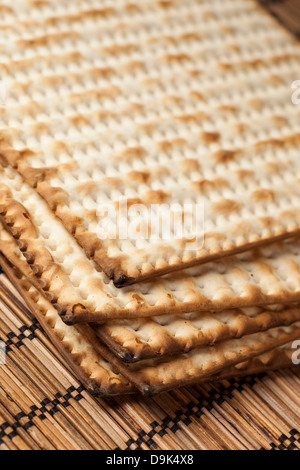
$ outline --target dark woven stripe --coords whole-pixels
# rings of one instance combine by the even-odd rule
[[[298,449],[297,445],[296,447],[296,443],[300,443],[300,433],[297,429],[292,429],[289,433],[288,437],[286,434],[282,434],[278,439],[280,443],[281,444],[277,445],[273,443],[270,444],[271,448],[271,450],[290,451]]]
[[[141,431],[138,435],[138,439],[129,439],[126,443],[127,447],[126,450],[141,450],[141,444],[144,443],[150,447],[155,447],[155,443],[153,437],[157,435],[163,437],[169,430],[175,434],[180,428],[180,423],[184,423],[188,427],[192,422],[191,417],[199,418],[204,414],[204,410],[211,411],[215,403],[222,405],[227,398],[232,399],[234,391],[242,392],[245,386],[253,386],[258,378],[262,379],[266,375],[262,375],[252,378],[245,378],[238,382],[231,380],[228,387],[222,385],[216,390],[212,390],[210,395],[206,398],[200,399],[196,402],[192,401],[188,403],[184,409],[180,409],[175,412],[175,418],[166,416],[160,425],[156,420],[151,424],[152,430],[147,433]],[[287,437],[284,433],[279,438],[280,446],[270,442],[270,449],[261,448],[262,451],[269,450],[294,450],[298,447],[294,443],[300,443],[300,433],[297,429],[292,429]]]
[[[3,345],[4,343],[6,349],[6,353],[8,353],[12,350],[12,346],[19,348],[24,345],[24,340],[27,339],[31,341],[36,338],[37,338],[36,331],[37,330],[43,331],[37,320],[33,320],[31,324],[32,325],[26,326],[28,325],[24,325],[17,330],[21,333],[18,336],[16,333],[12,332],[7,333],[6,335],[8,339],[5,341],[3,341]]]
[[[204,414],[204,410],[212,410],[214,403],[221,405],[225,402],[226,398],[233,399],[233,392],[236,391],[242,392],[246,385],[252,387],[256,382],[257,376],[254,378],[246,378],[242,379],[238,382],[234,380],[229,381],[230,386],[220,385],[217,390],[211,390],[209,397],[201,398],[196,402],[192,401],[189,402],[184,409],[178,409],[175,413],[175,417],[166,416],[160,425],[156,420],[151,424],[152,430],[146,434],[143,430],[138,435],[138,440],[129,439],[126,443],[127,447],[126,450],[133,450],[133,445],[136,450],[141,450],[141,444],[144,443],[150,447],[156,446],[153,437],[157,435],[163,437],[167,432],[169,430],[175,434],[180,428],[180,423],[184,423],[188,427],[192,422],[191,417],[199,418]]]
[[[76,388],[72,386],[66,390],[66,394],[62,396],[59,392],[55,395],[54,399],[50,400],[47,398],[42,401],[39,406],[31,405],[31,411],[27,416],[23,411],[14,416],[14,422],[11,424],[7,422],[3,423],[0,427],[0,444],[4,443],[4,437],[7,437],[12,440],[17,434],[17,430],[21,428],[26,431],[34,425],[33,419],[36,418],[42,421],[47,419],[47,414],[53,417],[59,410],[58,406],[60,405],[66,408],[71,405],[70,400],[73,399],[78,402],[84,398],[82,393],[85,389],[82,385]],[[20,423],[23,418],[25,422]]]

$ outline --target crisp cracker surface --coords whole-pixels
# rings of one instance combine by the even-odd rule
[[[291,83],[297,78],[300,53],[299,44],[252,0],[146,0],[103,2],[95,7],[94,0],[30,2],[19,0],[5,5],[1,15],[2,28],[0,34],[1,58],[0,70],[7,79],[7,107],[0,112],[0,132],[1,153],[44,198],[85,250],[118,286],[124,285],[244,250],[300,231],[299,190],[300,165],[298,156],[300,125],[299,110],[291,102]],[[204,204],[206,213],[204,246],[191,251],[188,241],[172,232],[169,240],[156,240],[152,232],[147,239],[136,240],[132,237],[100,239],[98,230],[108,232],[100,211],[105,207],[119,211],[120,201],[125,201],[131,206],[137,203],[150,208],[152,204],[180,204],[179,216],[185,217],[185,204]]]
[[[125,362],[132,363],[147,359],[158,358],[162,356],[168,356],[187,352],[198,347],[212,346],[226,340],[232,339],[282,326],[289,326],[294,323],[300,321],[300,309],[298,305],[292,307],[276,305],[278,306],[255,307],[246,309],[235,309],[216,312],[203,312],[180,315],[169,315],[147,319],[125,320],[119,320],[108,322],[102,325],[93,325],[94,329],[98,337],[119,357]]]
[[[121,289],[117,289],[104,273],[98,270],[92,261],[88,259],[82,249],[54,215],[42,198],[10,167],[1,167],[0,172],[0,217],[9,232],[13,235],[38,281],[38,285],[60,313],[63,319],[68,323],[91,322],[104,322],[108,319],[147,317],[158,315],[185,313],[269,304],[300,302],[300,242],[298,238],[268,246],[212,263],[158,279]]]
[[[45,298],[28,280],[35,283],[34,278],[23,256],[12,237],[0,225],[0,251],[7,253],[7,259],[0,255],[1,264],[14,285],[24,298],[47,333],[81,381],[86,385],[89,390],[98,395],[109,395],[122,394],[134,391],[133,387],[119,374],[115,370],[120,364],[113,354],[91,334],[91,330],[88,325],[84,325],[78,329],[65,325],[60,319],[56,311]],[[194,367],[198,364],[198,373],[193,379],[193,383],[220,380],[227,378],[255,374],[286,367],[292,367],[292,356],[295,351],[292,344],[271,350],[271,344],[277,346],[300,335],[298,324],[288,329],[276,329],[266,333],[262,341],[262,335],[255,335],[239,340],[224,343],[217,347],[202,349],[200,354],[195,350],[193,361]],[[144,392],[154,393],[182,385],[184,381],[190,383],[187,378],[187,367],[192,364],[190,355],[182,355],[172,359],[163,359],[159,362],[144,362],[138,366],[139,370],[131,371],[126,370],[126,375],[131,375],[137,382],[139,375],[147,377],[152,366],[150,374],[156,378],[152,367],[157,367],[157,372],[162,378],[162,383],[155,383],[155,388],[146,384],[142,383],[141,388]],[[213,361],[222,354],[225,362],[230,363],[231,367],[220,369]],[[251,349],[250,358],[245,362],[237,363],[246,354],[247,347]],[[208,370],[219,370],[218,374],[206,375]],[[171,384],[173,374],[177,367],[176,378]],[[265,354],[256,356],[259,351],[267,351]],[[203,372],[200,372],[201,360]],[[264,346],[260,344],[264,340]]]
[[[226,341],[215,346],[195,349],[184,355],[180,355],[173,358],[163,358],[159,360],[152,360],[144,361],[134,364],[125,364],[119,359],[111,359],[120,372],[139,388],[142,393],[149,395],[166,391],[179,387],[195,384],[201,381],[208,380],[212,376],[221,373],[226,369],[254,358],[280,347],[300,338],[300,322],[299,322],[290,327],[282,328],[276,328],[263,333],[258,333],[234,340]]]
[[[106,396],[132,393],[134,388],[108,361],[103,358],[93,345],[93,341],[87,336],[82,335],[75,327],[64,324],[60,318],[56,310],[51,304],[27,279],[24,274],[31,276],[27,269],[27,264],[20,251],[16,248],[14,256],[10,251],[9,259],[9,263],[14,263],[18,268],[11,267],[3,256],[0,255],[0,263],[15,286],[27,303],[31,311],[41,323],[45,331],[54,342],[77,376],[85,385],[89,391],[98,396]],[[13,247],[14,240],[9,240],[9,235],[3,234],[4,230],[1,226],[0,248],[1,252],[6,251],[8,240]],[[4,245],[3,238],[5,239]]]

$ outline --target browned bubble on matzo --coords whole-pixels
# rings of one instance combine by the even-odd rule
[[[174,358],[164,358],[157,360],[148,360],[133,364],[126,364],[121,360],[116,357],[112,357],[111,353],[104,350],[103,353],[118,368],[120,372],[132,382],[143,393],[147,395],[164,392],[179,387],[187,386],[201,382],[221,373],[228,368],[247,361],[285,345],[300,338],[300,321],[289,327],[272,329],[266,332],[246,336],[240,339],[230,340],[211,347],[198,348],[184,355],[175,356]]]
[[[297,42],[252,0],[162,0],[101,2],[96,9],[94,0],[34,3],[29,9],[27,2],[20,0],[6,7],[1,20],[5,26],[0,32],[1,59],[0,70],[7,79],[7,104],[0,112],[1,153],[45,199],[86,252],[119,287],[238,252],[300,231],[299,148],[300,123],[299,110],[291,101],[291,83],[297,79],[300,50]],[[104,206],[118,211],[123,200],[130,206],[140,203],[149,209],[152,204],[179,205],[177,215],[184,217],[184,204],[204,205],[206,213],[204,246],[192,251],[184,237],[174,238],[174,226],[168,240],[158,240],[153,236],[135,241],[133,236],[102,239],[98,232],[107,233],[107,219],[100,214]],[[139,225],[147,225],[146,215]]]
[[[93,261],[88,259],[75,240],[67,231],[38,194],[10,167],[1,167],[0,172],[0,217],[6,227],[15,238],[34,274],[38,285],[68,323],[92,322],[101,323],[110,319],[141,318],[145,317],[213,310],[221,310],[261,305],[297,303],[300,298],[300,239],[281,242],[205,265],[192,268],[181,273],[174,273],[164,277],[121,289],[117,289],[104,273],[96,269]]]
[[[10,261],[6,260],[3,255],[0,255],[0,262],[2,267],[14,285],[25,300],[28,305],[30,310],[41,324],[44,330],[53,342],[69,365],[77,377],[87,388],[93,394],[99,396],[106,396],[133,393],[135,389],[108,361],[103,358],[93,345],[93,341],[87,336],[82,335],[75,327],[65,325],[60,318],[57,312],[51,304],[27,279],[19,269],[24,267],[24,272],[28,275],[26,260],[21,258],[22,255],[20,251],[18,255],[10,253],[9,257]],[[0,243],[0,248],[1,252],[7,249],[7,236],[4,246],[2,242],[3,234],[3,230],[1,230]],[[11,265],[12,261],[19,268],[17,269]]]

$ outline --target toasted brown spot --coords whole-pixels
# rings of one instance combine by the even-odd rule
[[[58,172],[58,168],[56,167],[50,167],[46,168],[27,168],[22,171],[23,176],[28,180],[33,187],[36,187],[39,182],[45,181],[49,178],[56,176]]]
[[[179,41],[177,40],[179,39],[173,36],[167,35],[160,35],[151,37],[147,40],[148,43],[163,42],[161,41],[173,44],[177,42],[175,41]]]
[[[29,6],[38,7],[43,7],[48,5],[48,1],[44,0],[27,0],[27,2]]]
[[[270,139],[260,141],[255,144],[254,145],[254,149],[260,150],[261,148],[268,147],[284,147],[285,143],[283,140],[279,139],[274,139],[270,138]]]
[[[110,55],[115,55],[130,52],[138,49],[138,47],[136,44],[132,44],[128,43],[130,44],[114,44],[110,46],[103,47],[101,50],[105,53],[109,54]]]
[[[49,124],[45,122],[37,122],[34,124],[32,124],[31,128],[33,131],[34,132],[38,134],[48,133],[49,129]]]
[[[92,290],[96,290],[102,293],[103,293],[103,282],[98,278],[94,277],[90,277],[88,283],[90,289]]]
[[[143,184],[148,182],[148,181],[150,177],[150,173],[147,171],[138,171],[132,170],[126,175],[130,180],[138,182]]]
[[[237,177],[240,180],[244,180],[248,178],[252,178],[254,173],[254,171],[246,169],[237,169],[239,170],[235,170],[234,173]]]
[[[235,32],[235,29],[231,26],[224,24],[222,26],[221,24],[219,28],[223,33],[230,34],[231,34]]]
[[[296,145],[300,144],[300,133],[296,133],[291,135],[283,137],[283,142],[286,143],[293,145],[298,144]]]
[[[99,182],[94,181],[90,180],[91,181],[86,181],[77,185],[76,186],[76,191],[80,194],[84,196],[88,196],[90,195],[99,188]]]
[[[189,93],[191,97],[197,100],[202,101],[204,100],[204,95],[199,92],[195,90],[191,90]]]
[[[122,185],[122,179],[121,179],[117,177],[105,177],[101,179],[101,184],[114,188],[120,188]]]
[[[188,32],[180,35],[180,38],[184,40],[197,40],[202,38],[204,36],[198,32]]]
[[[8,13],[13,12],[12,8],[7,5],[0,5],[0,12],[3,13]]]
[[[138,11],[140,10],[138,5],[136,3],[132,3],[128,2],[130,3],[125,4],[124,7],[125,10],[133,12]]]
[[[206,10],[202,12],[202,17],[208,19],[212,19],[216,18],[216,14],[212,11],[210,10]]]
[[[218,132],[206,132],[204,131],[200,133],[200,137],[204,142],[208,144],[217,142],[220,140],[221,136]]]
[[[78,127],[88,125],[89,121],[85,116],[80,114],[75,114],[77,115],[71,116],[68,119],[68,120],[71,124]]]
[[[156,2],[159,7],[167,9],[173,7],[174,5],[174,3],[170,0],[157,0],[157,2]]]
[[[1,164],[3,164],[3,159],[11,164],[14,168],[17,167],[18,163],[22,158],[20,152],[5,147],[6,143],[2,143],[0,139],[0,152],[1,150],[0,156],[1,160]]]
[[[47,201],[50,207],[53,211],[56,211],[58,206],[62,204],[63,205],[67,205],[69,200],[69,196],[68,193],[61,188],[57,187],[51,187],[48,183],[44,182],[40,182],[42,183],[38,183],[37,190],[40,195]]]
[[[254,98],[248,99],[246,103],[246,105],[252,108],[253,109],[258,110],[262,109],[262,108],[264,104],[263,100],[259,98],[255,97]]]
[[[65,153],[65,155],[68,151],[68,148],[66,142],[62,141],[54,141],[52,145],[51,143],[51,151],[55,153],[56,154],[60,154]]]
[[[238,109],[236,106],[228,104],[222,104],[224,105],[220,105],[219,104],[218,109],[221,111],[233,113],[235,113],[239,110]]]
[[[83,93],[82,92],[78,93],[73,93],[69,95],[70,99],[77,99],[82,100],[82,98],[83,94],[86,99],[88,98],[93,99],[99,99],[107,97],[114,97],[120,94],[121,90],[117,87],[112,85],[107,87],[98,89],[91,90],[87,90]]]
[[[273,74],[269,76],[267,80],[268,80],[269,83],[275,86],[279,86],[284,83],[284,82],[283,78],[275,74]]]
[[[161,141],[156,144],[159,150],[165,151],[166,152],[172,149],[173,147],[182,146],[186,145],[186,140],[181,138],[175,138],[177,139],[167,140]]]
[[[142,204],[142,200],[139,198],[126,198],[128,199],[124,199],[117,201],[116,200],[113,204],[115,208],[117,211],[120,210],[121,206],[123,208],[129,208],[134,205],[138,205]]]
[[[106,7],[98,9],[81,10],[79,15],[75,13],[67,15],[55,16],[50,17],[43,20],[44,24],[54,25],[63,20],[67,21],[69,23],[80,22],[84,18],[105,18],[115,13],[115,9],[112,7]]]
[[[129,147],[125,149],[121,152],[120,153],[113,156],[114,159],[129,161],[133,160],[134,159],[140,159],[144,158],[147,154],[147,152],[144,147],[139,146],[135,146],[137,147]]]
[[[141,79],[140,83],[143,85],[147,86],[160,85],[161,83],[160,79],[155,77],[148,76],[142,79]]]
[[[239,155],[240,155],[240,151],[238,150],[225,150],[221,149],[213,153],[212,157],[216,162],[217,163],[223,163],[223,164],[236,160]]]
[[[97,222],[98,219],[97,214],[97,210],[95,209],[91,209],[89,210],[85,210],[85,219],[89,219],[88,220],[93,222]]]
[[[139,60],[135,59],[137,60],[131,60],[125,63],[120,65],[119,68],[124,70],[145,69],[145,64],[143,61]]]
[[[268,228],[272,229],[272,228],[274,225],[274,219],[271,217],[259,217],[259,219],[258,219],[260,223],[264,228]]]
[[[191,184],[194,189],[198,192],[202,194],[212,190],[221,188],[228,187],[229,184],[227,180],[223,178],[219,177],[212,180],[208,180],[203,178],[196,181],[192,181]]]
[[[158,204],[162,204],[164,202],[169,198],[169,194],[161,190],[150,190],[146,192],[143,197],[143,200],[148,203]]]
[[[268,201],[273,202],[275,199],[275,194],[273,190],[260,188],[251,193],[251,199],[258,202],[261,201]]]
[[[235,52],[239,53],[238,52],[240,51],[240,47],[236,44],[228,44],[226,47],[227,50]]]
[[[162,60],[168,62],[181,62],[190,60],[190,56],[187,54],[183,53],[179,53],[175,54],[166,54],[162,56]]]
[[[232,127],[235,132],[239,135],[240,135],[246,132],[248,127],[246,127],[248,126],[242,123],[234,123]]]
[[[109,67],[94,67],[86,71],[87,74],[96,77],[107,77],[115,73],[115,70],[113,68]]]
[[[228,199],[223,199],[219,201],[211,204],[211,209],[215,212],[217,212],[223,214],[229,214],[233,212],[238,212],[241,207],[241,204],[234,200]]]
[[[201,120],[207,119],[207,115],[204,113],[200,111],[197,112],[188,114],[176,115],[173,117],[177,120],[184,122],[197,122]]]
[[[139,129],[149,135],[150,135],[154,132],[157,127],[158,123],[154,121],[153,122],[149,121],[151,122],[146,122],[138,125]]]
[[[183,159],[180,161],[180,165],[183,171],[191,172],[192,171],[197,171],[200,169],[200,165],[198,161],[195,159],[189,158],[191,159]]]
[[[292,53],[285,53],[283,54],[279,54],[274,56],[270,59],[273,63],[278,64],[282,62],[285,62],[290,60],[297,59],[299,58],[298,54]]]
[[[164,101],[167,102],[173,102],[178,103],[182,101],[182,97],[181,97],[177,95],[169,95],[171,94],[164,96]]]
[[[276,161],[270,162],[266,162],[264,165],[264,167],[267,173],[270,174],[277,174],[281,171],[291,163],[290,160],[286,160],[284,163],[280,162],[274,162]]]
[[[274,116],[270,117],[270,120],[273,125],[280,128],[288,124],[288,119],[282,116]]]
[[[57,33],[49,34],[43,36],[29,39],[20,39],[16,41],[16,45],[23,47],[36,47],[41,46],[48,45],[53,42],[61,41],[67,38],[78,38],[80,37],[79,33],[73,32],[61,32]]]

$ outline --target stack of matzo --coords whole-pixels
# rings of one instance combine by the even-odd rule
[[[291,101],[291,83],[298,78],[300,45],[253,0],[76,0],[20,0],[0,2],[0,73],[6,88],[6,104],[0,108],[0,244],[2,268],[80,379],[92,392],[104,395],[140,392],[151,394],[194,383],[217,380],[293,366],[293,342],[300,338],[300,109]],[[204,242],[192,250],[185,236],[158,241],[150,233],[147,239],[99,236],[109,229],[104,211],[119,210],[124,201],[130,206],[203,205],[205,211]]]

